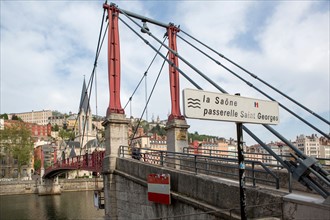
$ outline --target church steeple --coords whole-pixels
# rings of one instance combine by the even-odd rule
[[[85,79],[84,77],[83,83],[79,108],[78,119],[78,132],[76,136],[75,140],[80,142],[82,148],[89,140],[90,140],[96,137],[93,133],[92,124],[92,117],[91,108],[89,104],[89,100],[88,91],[86,85]]]
[[[82,90],[81,95],[80,103],[79,107],[79,111],[81,114],[82,110],[86,115],[89,115],[91,110],[90,109],[89,101],[88,92],[86,87],[85,78],[84,78]]]

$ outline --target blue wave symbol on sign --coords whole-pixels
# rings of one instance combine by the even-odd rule
[[[200,105],[200,99],[187,98],[189,99],[187,99],[188,101],[188,108],[191,108],[189,107],[194,108],[202,108],[200,107],[201,103]]]

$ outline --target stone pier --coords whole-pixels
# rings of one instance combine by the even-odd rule
[[[102,124],[105,128],[105,137],[106,153],[103,162],[103,172],[102,170],[104,185],[104,189],[105,211],[105,215],[111,218],[115,219],[117,215],[116,210],[116,197],[116,184],[114,171],[116,168],[116,160],[118,156],[120,146],[128,146],[128,127],[129,121],[124,114],[110,113],[107,118]]]
[[[38,192],[38,195],[54,195],[61,194],[61,188],[59,184],[58,177],[57,177],[50,179],[46,179],[42,178],[42,177],[44,174],[44,168],[41,168],[41,176],[40,180],[39,180],[37,188]]]
[[[168,121],[166,125],[167,137],[167,150],[173,152],[177,152],[182,153],[184,147],[188,147],[188,128],[190,127],[186,122],[186,120],[178,119],[173,119]],[[178,169],[180,169],[180,160],[175,160],[171,161],[172,165],[169,165],[172,167]]]

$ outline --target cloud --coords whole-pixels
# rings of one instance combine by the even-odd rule
[[[272,85],[323,116],[329,119],[329,11],[328,2],[305,1],[301,2],[264,2],[248,1],[244,2],[216,1],[207,1],[202,4],[196,1],[163,2],[145,1],[114,1],[121,8],[166,23],[173,22],[185,31],[250,71]],[[47,2],[1,1],[1,113],[24,112],[34,110],[49,109],[64,112],[77,112],[84,74],[88,83],[93,66],[101,19],[103,14],[102,1],[53,1]],[[124,106],[156,53],[120,21],[120,33],[122,82],[121,101]],[[192,65],[197,68],[230,94],[239,92],[243,96],[267,99],[262,95],[252,89],[227,71],[192,48],[178,38],[178,50],[180,55]],[[148,118],[160,116],[164,120],[171,111],[168,72],[168,65],[166,62],[148,108]],[[107,44],[105,40],[97,66],[97,109],[99,115],[105,115],[109,100],[107,69]],[[282,97],[229,62],[195,43],[200,48],[208,54],[276,99],[303,117],[312,120],[305,111],[299,109]],[[235,124],[227,122],[213,122],[187,119],[191,127],[188,131],[227,137],[235,137]],[[301,132],[315,132],[308,128],[300,129],[302,125],[285,112],[281,111],[281,124],[275,128],[287,134],[289,139]],[[132,107],[132,115],[139,118],[145,105],[145,83],[144,80],[133,98]],[[179,67],[205,90],[218,91],[211,85],[180,59]],[[162,59],[157,57],[150,69],[147,78],[147,89],[149,94],[161,69]],[[138,27],[123,15],[120,17],[158,49],[160,44],[147,35],[141,33]],[[263,128],[254,125],[250,126],[267,141],[274,140],[274,136],[269,135]],[[148,24],[153,34],[162,41],[165,30],[154,25]],[[180,89],[194,87],[185,79],[180,77]],[[91,96],[92,112],[96,113],[95,91]],[[316,119],[315,123],[326,131],[330,129]],[[131,114],[129,105],[126,109],[127,116]],[[180,31],[179,35],[192,41]],[[159,12],[160,7],[165,10],[164,14]],[[168,52],[162,49],[164,55]]]
[[[97,31],[98,27],[92,27],[86,24],[86,28],[82,28],[88,19],[92,25],[98,16],[98,11],[87,5],[71,4],[67,2],[62,2],[58,3],[52,2],[45,4],[38,2],[29,2],[28,4],[20,2],[3,2],[2,5],[2,11],[6,11],[1,27],[1,36],[2,40],[1,47],[1,68],[2,88],[1,90],[2,102],[1,112],[21,112],[49,108],[53,110],[57,109],[65,112],[77,110],[79,103],[72,102],[72,99],[78,98],[80,89],[84,75],[90,74],[91,66],[93,59],[95,47],[94,45],[97,40]],[[19,5],[25,5],[20,9],[22,19],[13,19]],[[51,8],[53,13],[48,13]],[[81,22],[74,22],[79,19]],[[95,16],[85,16],[90,14]],[[95,36],[91,36],[93,31]],[[74,87],[74,93],[71,88]]]

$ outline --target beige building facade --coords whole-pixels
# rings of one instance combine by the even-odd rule
[[[40,111],[33,111],[29,112],[17,113],[8,114],[8,117],[11,119],[13,115],[15,115],[22,119],[25,122],[31,123],[35,123],[39,125],[47,125],[49,122],[49,117],[52,117],[52,111],[50,110],[44,110]]]

